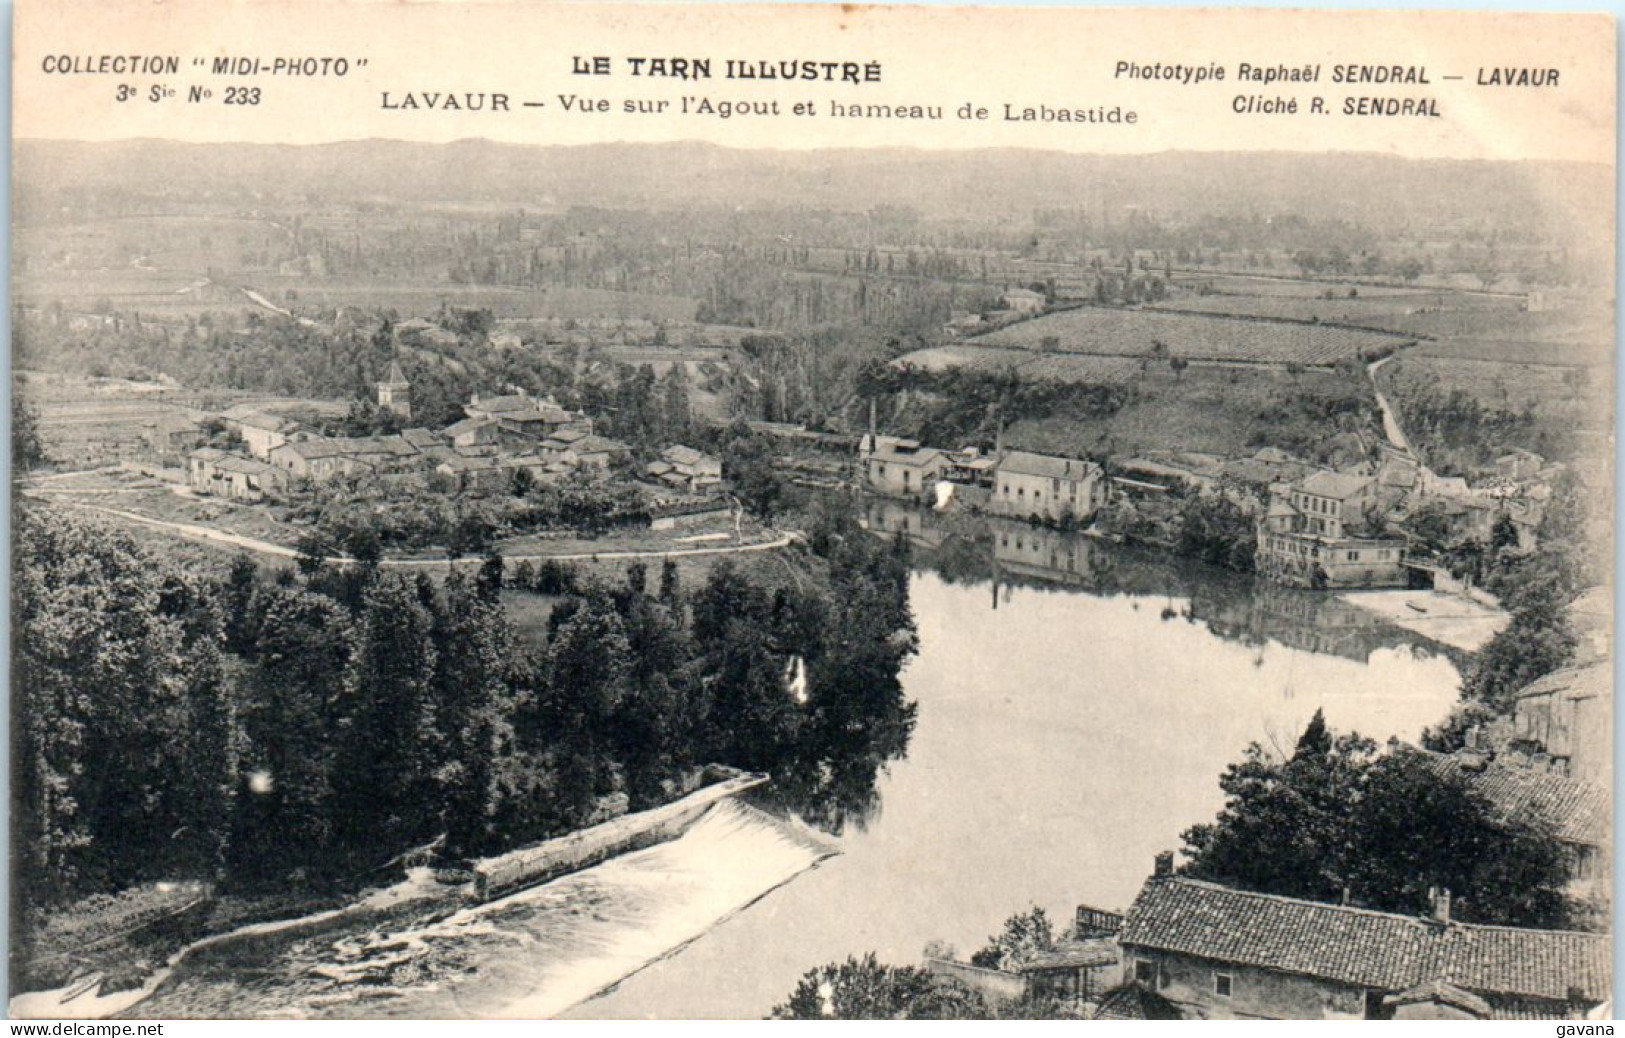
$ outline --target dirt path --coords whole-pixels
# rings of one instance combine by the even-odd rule
[[[1385,433],[1390,443],[1403,451],[1414,460],[1415,455],[1392,407],[1378,385],[1376,376],[1379,368],[1393,360],[1394,354],[1371,363],[1366,369],[1377,401],[1382,412]]]

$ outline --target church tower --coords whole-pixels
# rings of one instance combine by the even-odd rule
[[[377,397],[379,406],[398,414],[401,418],[410,420],[411,416],[410,384],[406,379],[397,362],[393,361],[384,381],[377,383]]]

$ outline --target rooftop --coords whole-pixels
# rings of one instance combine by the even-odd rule
[[[998,460],[997,472],[1037,476],[1047,478],[1067,478],[1076,479],[1100,472],[1099,466],[1092,461],[1055,457],[1011,449]]]
[[[1499,818],[1551,830],[1554,836],[1565,843],[1606,846],[1610,836],[1611,802],[1609,789],[1556,774],[1498,761],[1483,762],[1481,767],[1470,756],[1429,754],[1430,762],[1439,775],[1458,775],[1487,800]]]
[[[1298,485],[1298,489],[1307,494],[1338,500],[1343,500],[1363,493],[1370,484],[1370,477],[1323,470],[1310,475]]]
[[[1402,992],[1438,979],[1482,996],[1526,997],[1567,1003],[1572,998],[1592,1006],[1608,999],[1611,986],[1611,940],[1605,935],[1434,922],[1414,917],[1237,890],[1201,881],[1175,877],[1155,877],[1147,881],[1128,914],[1119,939],[1124,944],[1308,976],[1357,987]]]
[[[1586,665],[1565,667],[1539,678],[1518,692],[1515,698],[1520,699],[1543,695],[1556,695],[1565,699],[1612,698],[1613,688],[1611,663],[1607,661],[1598,661]]]

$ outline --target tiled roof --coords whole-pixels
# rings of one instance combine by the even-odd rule
[[[466,418],[446,427],[443,431],[443,435],[453,437],[477,431],[491,423],[486,419]]]
[[[442,436],[426,428],[410,428],[402,431],[401,436],[408,443],[421,450],[442,445],[445,441]]]
[[[1452,984],[1436,979],[1384,999],[1385,1005],[1396,1006],[1426,1003],[1446,1004],[1460,1008],[1481,1019],[1489,1018],[1492,1014],[1492,1007],[1483,999]]]
[[[674,445],[662,451],[662,457],[675,464],[692,466],[706,460],[707,456],[698,450],[682,445]]]
[[[1317,496],[1341,500],[1354,496],[1364,491],[1370,481],[1369,477],[1341,473],[1323,470],[1315,473],[1303,480],[1299,487],[1303,492]]]
[[[521,395],[508,395],[483,399],[472,403],[467,407],[494,415],[506,412],[535,411],[537,402],[529,397]]]
[[[1572,990],[1588,1005],[1609,998],[1611,954],[1609,937],[1594,934],[1439,923],[1418,918],[1242,891],[1185,878],[1153,878],[1147,882],[1127,915],[1119,940],[1125,948],[1135,946],[1314,977],[1351,986],[1401,992],[1438,978],[1483,996],[1508,996],[1567,1001]]]
[[[1118,987],[1104,994],[1095,1012],[1095,1019],[1122,1020],[1180,1020],[1182,1016],[1177,1007],[1160,995],[1137,984],[1129,983]]]
[[[1120,951],[1115,938],[1093,938],[1080,940],[1068,940],[1060,943],[1054,950],[1042,953],[1017,967],[1017,971],[1023,973],[1060,969],[1071,969],[1109,965],[1120,961]]]
[[[406,386],[409,384],[407,380],[396,361],[392,361],[390,368],[381,384],[392,387],[397,386]]]
[[[1556,838],[1566,843],[1607,846],[1611,829],[1611,796],[1607,788],[1510,763],[1489,760],[1480,769],[1464,755],[1427,754],[1432,766],[1441,775],[1457,774],[1487,800],[1500,819],[1550,829]]]
[[[291,451],[308,460],[323,458],[345,456],[351,454],[339,441],[323,438],[313,438],[308,440],[292,441],[281,445],[274,450],[281,451]]]
[[[583,454],[624,452],[630,450],[626,445],[610,438],[594,435],[588,435],[575,442],[570,449]]]
[[[1000,459],[997,466],[997,472],[1037,476],[1047,478],[1065,478],[1078,479],[1098,471],[1098,466],[1092,461],[1054,457],[1011,449]]]

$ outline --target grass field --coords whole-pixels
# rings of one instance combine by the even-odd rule
[[[1076,457],[1104,453],[1117,456],[1166,451],[1195,451],[1232,457],[1251,454],[1263,445],[1286,445],[1270,437],[1281,428],[1262,423],[1259,416],[1286,398],[1299,395],[1340,395],[1349,391],[1351,376],[1310,370],[1293,377],[1278,369],[1193,367],[1177,379],[1163,366],[1154,365],[1136,381],[1136,394],[1117,413],[1105,418],[1052,417],[1041,420],[1019,420],[1007,427],[1006,442],[1027,449]]]
[[[1165,344],[1171,355],[1193,360],[1278,364],[1328,365],[1346,357],[1358,357],[1404,343],[1402,336],[1375,332],[1293,323],[1137,310],[1084,307],[1031,319],[967,341],[971,344],[1020,349],[1037,349],[1053,337],[1058,352],[1131,357],[1149,356],[1158,342]]]

